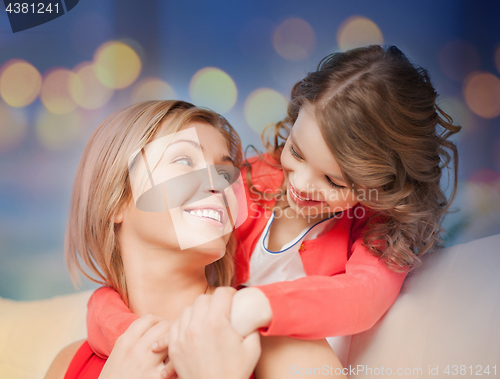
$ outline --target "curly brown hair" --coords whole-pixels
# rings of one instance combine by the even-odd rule
[[[414,64],[394,45],[386,48],[376,45],[330,54],[320,62],[316,71],[308,73],[304,79],[294,85],[285,119],[265,129],[263,133],[263,141],[268,152],[278,162],[286,140],[302,106],[307,103],[312,105],[324,139],[339,165],[349,187],[353,188],[362,204],[384,216],[385,222],[370,222],[363,236],[363,242],[372,253],[382,258],[393,270],[398,271],[403,267],[417,267],[421,262],[419,257],[442,245],[442,220],[456,194],[458,161],[457,147],[448,138],[462,129],[454,125],[451,118],[436,105],[437,94],[425,69]],[[439,184],[444,168],[450,168],[453,162],[453,188],[448,199]],[[371,189],[377,189],[377,199],[362,197]]]

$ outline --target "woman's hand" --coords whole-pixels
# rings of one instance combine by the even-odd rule
[[[151,315],[146,315],[133,322],[127,330],[117,340],[111,354],[106,362],[98,379],[160,379],[162,371],[165,367],[166,352],[153,352],[151,348],[153,342],[163,337],[170,330],[170,323],[160,317]]]
[[[163,378],[171,376],[174,370],[180,379],[218,379],[222,378],[233,379],[249,379],[260,356],[260,347],[259,336],[257,332],[252,333],[244,338],[239,335],[231,325],[230,320],[231,300],[235,290],[229,287],[221,287],[216,289],[213,295],[203,295],[198,297],[193,306],[185,309],[180,318],[172,325],[168,339],[168,349],[170,361],[163,373]],[[155,348],[160,348],[160,344],[155,344]]]

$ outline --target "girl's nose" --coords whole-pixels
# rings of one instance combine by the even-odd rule
[[[311,176],[306,167],[296,167],[293,171],[292,181],[291,179],[292,184],[296,190],[307,193],[311,191],[313,187],[313,183],[311,181]]]

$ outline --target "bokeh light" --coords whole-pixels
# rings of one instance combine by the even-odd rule
[[[75,75],[70,77],[69,86],[71,96],[76,103],[81,107],[87,109],[96,109],[101,107],[107,103],[111,98],[113,94],[113,90],[103,85],[98,79],[94,69],[94,65],[90,62],[83,62],[73,69]]]
[[[459,125],[462,127],[461,131],[452,138],[459,138],[463,137],[465,133],[475,130],[477,126],[474,114],[471,111],[463,101],[457,98],[451,97],[440,97],[439,103],[439,107],[446,113],[452,117],[454,125]]]
[[[483,180],[470,180],[465,182],[462,186],[461,190],[464,192],[466,201],[463,205],[463,210],[469,213],[485,216],[494,214],[500,211],[500,180],[496,179],[496,180],[491,177],[491,181],[486,182]]]
[[[244,117],[253,130],[260,134],[267,125],[281,121],[286,115],[287,106],[288,104],[286,98],[278,92],[269,88],[261,88],[252,92],[247,98],[244,105]]]
[[[374,44],[383,44],[384,40],[382,32],[375,22],[363,16],[351,16],[342,22],[337,32],[337,43],[341,50],[347,50],[358,47]]]
[[[0,153],[8,152],[12,151],[20,145],[26,135],[28,122],[28,118],[22,109],[7,107],[4,102],[0,102]]]
[[[313,29],[305,20],[298,18],[290,18],[281,23],[276,29],[273,36],[273,46],[277,53],[284,58],[291,61],[298,61],[308,59],[313,52],[316,46],[316,36]]]
[[[119,41],[109,41],[100,46],[96,51],[94,55],[94,60],[96,75],[101,82],[108,87],[114,89],[122,89],[128,87],[137,79],[141,71],[141,61],[137,53],[128,45]]]
[[[496,67],[499,73],[500,73],[500,46],[496,49],[495,53],[495,57],[494,58]]]
[[[446,44],[441,51],[439,55],[439,62],[442,70],[450,79],[461,82],[465,79],[468,74],[479,69],[480,67],[480,56],[475,46],[470,42],[462,40],[455,40]]]
[[[471,110],[476,114],[484,118],[494,118],[500,115],[500,79],[494,75],[488,72],[480,72],[478,71],[471,74],[466,78],[463,89],[463,95],[466,103]]]
[[[41,89],[42,81],[41,75],[35,67],[26,61],[17,59],[7,61],[0,69],[0,95],[7,104],[13,107],[23,107],[32,103],[37,97]]]
[[[151,100],[161,100],[176,99],[176,94],[173,88],[169,84],[162,80],[153,77],[143,79],[134,85],[131,95],[131,100],[133,103]]]
[[[81,117],[78,112],[74,112],[62,115],[56,115],[42,108],[41,109],[36,118],[36,131],[41,145],[50,150],[61,150],[69,148],[79,137],[82,127]]]
[[[55,68],[45,74],[40,95],[40,98],[45,107],[51,112],[55,114],[63,114],[70,113],[78,106],[71,96],[69,84],[71,79],[75,74],[70,70],[63,68]]]
[[[189,95],[193,102],[198,106],[202,106],[210,108],[219,113],[226,113],[235,105],[237,98],[237,88],[233,79],[226,73],[218,68],[210,67],[206,67],[195,73],[190,82],[189,89]]]

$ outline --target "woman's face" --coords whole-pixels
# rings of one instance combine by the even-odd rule
[[[281,156],[281,161],[287,185],[287,199],[290,206],[298,215],[307,217],[311,216],[326,217],[334,213],[353,207],[358,202],[354,193],[347,185],[336,160],[324,140],[314,113],[312,105],[306,104],[301,107],[298,117],[287,140]]]
[[[129,171],[134,201],[125,214],[122,226],[136,242],[143,243],[150,248],[159,249],[163,248],[184,250],[189,249],[213,252],[215,260],[224,254],[227,242],[234,227],[238,213],[238,201],[234,190],[239,173],[232,163],[226,140],[218,130],[211,125],[200,122],[191,122],[176,133],[158,138],[140,151],[136,157],[134,165]]]

